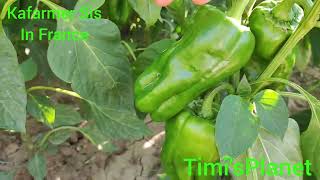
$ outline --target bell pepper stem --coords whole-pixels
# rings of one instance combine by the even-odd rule
[[[232,85],[227,83],[224,83],[216,88],[208,94],[206,98],[204,100],[201,111],[200,113],[202,117],[207,118],[213,118],[214,114],[213,110],[213,101],[217,94],[222,91],[225,90],[226,90],[231,94],[235,93],[234,92],[234,89]]]
[[[253,9],[256,2],[256,0],[250,0],[250,1],[247,6],[247,16],[248,18],[251,14]]]
[[[258,82],[261,81],[265,80],[271,77],[277,69],[285,60],[292,50],[304,36],[314,28],[317,24],[319,19],[320,11],[320,0],[316,0],[310,12],[306,14],[305,18],[302,21],[300,25],[297,29],[288,40],[276,55],[273,60],[257,80]],[[255,94],[262,88],[266,85],[266,83],[262,83],[260,84],[254,88],[253,94]]]
[[[289,21],[291,18],[293,12],[292,11],[292,7],[293,7],[295,2],[294,1],[296,0],[284,0],[282,1],[276,5],[276,6],[273,10],[272,12],[275,17],[284,21]]]
[[[239,21],[240,23],[242,19],[242,14],[243,14],[248,4],[249,4],[250,0],[232,0],[232,5],[230,9],[228,10],[227,14],[228,16],[233,18]]]

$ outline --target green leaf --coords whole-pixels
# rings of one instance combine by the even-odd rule
[[[98,128],[104,136],[109,137],[115,139],[138,139],[146,135],[150,134],[149,130],[146,126],[143,120],[139,119],[134,112],[123,109],[119,109],[115,107],[98,106],[94,103],[90,103],[90,108],[91,106],[90,113],[91,117],[95,120]]]
[[[309,95],[309,97],[307,97],[311,100],[309,101],[311,108],[312,112],[312,116],[308,129],[302,135],[302,144],[303,156],[306,160],[310,160],[312,164],[312,170],[315,174],[318,179],[320,178],[320,155],[319,157],[320,149],[320,101],[314,98],[313,96]]]
[[[157,60],[164,51],[165,51],[176,42],[175,40],[171,39],[164,39],[154,43],[149,46],[140,54],[139,55],[133,65],[134,73],[136,77],[142,73],[145,69],[153,63],[153,61]]]
[[[104,19],[98,20],[87,19],[83,20],[76,19],[70,22],[62,20],[58,20],[57,31],[67,31],[76,32],[85,31],[89,33],[89,39],[80,41],[51,41],[48,50],[48,60],[51,68],[56,75],[61,79],[72,84],[72,89],[82,96],[86,100],[94,102],[100,105],[116,105],[133,107],[133,96],[131,71],[130,66],[123,47],[120,42],[120,33],[116,25],[110,21]]]
[[[254,98],[254,102],[256,107],[256,112],[258,116],[258,117],[261,121],[262,126],[272,133],[280,137],[281,138],[283,138],[285,133],[288,126],[288,122],[289,114],[288,109],[286,103],[282,97],[276,92],[272,90],[264,90],[256,95]]]
[[[92,11],[97,9],[102,6],[105,2],[105,0],[89,0],[91,1],[85,0],[78,0],[78,1],[74,9],[77,10],[86,10],[89,14]]]
[[[43,180],[45,177],[47,173],[46,162],[46,160],[44,156],[40,154],[37,153],[32,159],[28,161],[27,168],[29,172],[35,179],[36,180]]]
[[[15,173],[13,172],[4,172],[0,171],[0,180],[14,180],[14,177]]]
[[[237,88],[237,94],[239,94],[241,96],[245,96],[250,95],[250,94],[252,90],[250,84],[247,79],[245,75],[244,75],[241,80]]]
[[[80,123],[82,119],[80,115],[75,109],[73,106],[69,105],[58,104],[57,106],[56,104],[55,119],[53,126],[55,128],[63,126],[71,126],[76,125]]]
[[[64,126],[72,126],[76,125],[80,123],[82,119],[80,114],[75,110],[75,108],[69,105],[58,104],[56,107],[55,116],[55,120],[53,126],[53,128],[56,128]],[[53,144],[58,145],[63,143],[71,136],[72,132],[73,131],[67,130],[61,130],[57,132],[52,134],[49,139],[49,141]]]
[[[221,157],[226,155],[234,158],[237,157],[246,151],[255,141],[257,137],[258,133],[259,125],[256,118],[252,112],[252,107],[249,102],[245,101],[240,96],[231,95],[226,97],[223,101],[219,112],[217,117],[216,128],[216,134],[217,144]]]
[[[160,15],[161,7],[160,7],[156,5],[154,0],[129,0],[130,3],[132,7],[140,16],[146,23],[147,27],[149,27],[155,24],[160,17]]]
[[[288,128],[282,141],[279,137],[273,135],[267,131],[261,128],[259,132],[258,138],[251,148],[244,154],[242,155],[234,161],[233,165],[236,163],[242,163],[246,164],[249,159],[254,159],[258,162],[264,160],[266,164],[275,163],[279,164],[288,163],[292,166],[299,163],[303,165],[303,159],[301,155],[300,144],[300,137],[299,128],[296,122],[292,119],[290,119]],[[288,176],[285,170],[284,175],[269,175],[262,175],[260,169],[252,169],[249,173],[241,176],[236,176],[237,171],[233,171],[234,176],[234,180],[241,180],[264,179],[268,179],[272,176],[271,180],[272,179],[283,179],[298,180],[303,179],[303,171],[300,176]]]
[[[26,105],[27,101],[25,88],[23,76],[19,68],[19,66],[16,52],[13,46],[9,40],[6,36],[2,26],[2,22],[0,20],[0,127],[8,130],[12,130],[20,132],[25,132],[26,112]]]
[[[100,150],[106,152],[112,152],[118,149],[112,144],[112,143],[111,139],[103,135],[99,129],[98,128],[96,124],[90,124],[81,129],[81,131],[87,139],[88,139]]]
[[[50,100],[50,98],[46,96],[42,96],[34,95],[29,94],[28,102],[27,105],[27,109],[28,113],[29,113],[40,122],[44,123],[45,124],[50,127],[52,127],[55,122],[55,111],[56,113],[55,107]]]
[[[27,81],[33,80],[37,75],[38,71],[38,67],[34,60],[31,58],[28,59],[21,64],[20,65],[20,69],[24,77],[24,80]]]
[[[312,164],[311,169],[315,174],[314,174],[319,180],[320,178],[320,155],[319,157],[320,149],[320,145],[319,147],[320,141],[320,101],[313,96],[301,87],[298,85],[294,83],[284,79],[276,78],[272,78],[268,80],[265,81],[269,81],[280,82],[286,84],[290,86],[298,91],[305,97],[309,104],[312,112],[312,116],[308,129],[302,134],[301,139],[301,143],[303,158],[306,160],[310,160],[311,164]]]
[[[54,73],[61,79],[67,82],[71,83],[72,89],[79,94],[92,106],[92,118],[98,125],[98,127],[103,134],[112,136],[109,138],[127,138],[140,137],[145,132],[146,126],[143,121],[136,118],[134,106],[133,83],[131,67],[125,54],[125,50],[121,44],[120,32],[116,25],[110,21],[105,19],[93,20],[95,19],[80,19],[76,18],[68,21],[61,19],[57,21],[57,31],[84,32],[89,32],[89,39],[76,41],[59,41],[51,40],[48,51],[48,58],[49,64]]]

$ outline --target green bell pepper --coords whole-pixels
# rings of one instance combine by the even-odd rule
[[[217,148],[214,133],[215,135],[215,130],[213,122],[209,120],[195,116],[191,112],[187,111],[183,111],[174,118],[166,123],[165,132],[166,130],[165,141],[162,149],[161,156],[161,162],[164,169],[168,176],[173,180],[187,180],[214,179],[210,172],[205,177],[202,173],[199,177],[194,165],[198,165],[194,162],[192,168],[188,166],[187,158],[197,159],[201,159],[201,162],[209,162],[213,163],[219,160],[219,156]],[[188,170],[191,173],[193,174],[188,174]]]
[[[192,17],[182,38],[173,46],[166,51],[150,66],[137,78],[135,85],[135,102],[137,109],[143,112],[150,113],[153,120],[158,121],[163,121],[171,118],[182,110],[191,101],[209,89],[212,88],[242,68],[249,60],[253,52],[255,44],[255,39],[249,28],[243,26],[236,20],[230,17],[215,7],[208,5],[200,7]]]
[[[124,25],[128,23],[129,18],[130,18],[133,12],[133,10],[131,6],[130,5],[128,0],[108,0],[108,9],[109,9],[108,13],[109,19],[115,23],[120,25]]]
[[[243,72],[245,73],[247,78],[249,82],[253,82],[253,81],[257,80],[257,79],[267,67],[268,66],[268,62],[265,61],[255,56],[254,56],[248,64],[248,65],[243,68]],[[297,52],[296,54],[294,50],[294,53],[291,53],[286,59],[285,63],[279,66],[279,67],[272,77],[287,79],[290,77],[293,72],[293,71],[295,64]]]
[[[249,18],[249,26],[256,38],[255,55],[262,59],[267,61],[271,61],[275,55],[298,26],[301,20],[304,15],[303,9],[301,8],[291,0],[278,1],[274,0],[268,0],[264,1],[254,8]]]

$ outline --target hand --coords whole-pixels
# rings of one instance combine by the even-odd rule
[[[162,7],[165,7],[169,5],[174,1],[172,0],[155,0],[156,4]],[[193,3],[197,5],[203,5],[209,2],[211,0],[192,0]]]

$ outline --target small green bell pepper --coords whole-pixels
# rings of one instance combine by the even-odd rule
[[[262,59],[267,61],[271,61],[275,55],[298,26],[301,20],[304,15],[303,9],[292,1],[286,1],[288,0],[280,1],[272,0],[264,1],[254,8],[249,18],[249,26],[256,38],[255,55]]]

